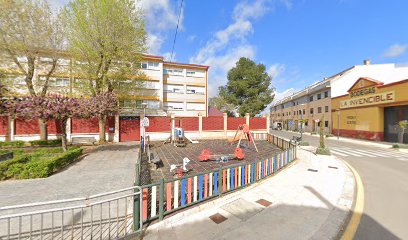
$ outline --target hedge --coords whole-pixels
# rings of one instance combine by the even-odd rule
[[[0,142],[0,148],[17,148],[22,147],[26,144],[25,143],[24,141],[8,141],[4,142]]]
[[[5,180],[5,179],[13,177],[14,173],[8,171],[13,167],[11,166],[20,164],[24,163],[27,163],[32,158],[28,155],[23,155],[25,156],[22,156],[12,159],[1,162],[0,163],[0,180]],[[13,169],[12,171],[14,171]]]
[[[0,165],[0,181],[9,178],[23,179],[32,178],[42,178],[47,177],[60,170],[64,168],[76,160],[82,153],[82,148],[72,148],[65,152],[61,153],[57,153],[53,156],[48,156],[46,157],[42,156],[46,153],[51,153],[58,150],[54,149],[45,149],[29,154],[22,156],[21,158],[9,160],[4,162],[5,164]]]
[[[61,146],[62,142],[62,140],[60,139],[56,139],[52,140],[36,140],[30,141],[28,142],[32,145],[30,146]]]

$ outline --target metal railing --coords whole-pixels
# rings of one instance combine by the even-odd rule
[[[255,161],[249,164],[240,164],[221,167],[216,170],[208,171],[173,179],[162,179],[157,183],[141,186],[142,190],[142,196],[141,200],[142,204],[142,217],[140,222],[149,222],[156,219],[163,220],[164,216],[179,210],[202,202],[215,197],[243,188],[267,177],[273,175],[296,159],[296,147],[287,140],[270,134],[263,134],[264,139],[274,144],[284,151],[269,158]],[[139,218],[134,220],[139,223]],[[261,135],[257,136],[259,140]]]
[[[10,206],[0,208],[0,239],[68,239],[114,239],[126,236],[140,229],[143,225],[134,226],[134,217],[133,212],[134,208],[142,208],[140,201],[137,207],[134,206],[135,200],[142,192],[141,187],[137,186],[95,195],[89,197],[68,199],[36,203]]]

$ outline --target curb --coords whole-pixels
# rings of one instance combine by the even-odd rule
[[[350,213],[351,216],[347,226],[341,238],[342,239],[349,240],[353,239],[357,231],[363,213],[364,205],[364,187],[360,176],[356,170],[349,164],[347,162],[343,161],[343,162],[350,170],[353,174],[355,179],[355,196],[354,207],[352,211]]]

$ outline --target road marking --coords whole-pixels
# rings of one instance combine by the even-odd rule
[[[356,170],[349,164],[347,162],[343,161],[349,168],[352,172],[356,181],[356,200],[352,216],[343,234],[342,239],[348,240],[352,240],[354,237],[360,223],[364,208],[364,187],[360,176]]]
[[[350,152],[352,151],[336,148],[332,148],[336,151],[341,152],[345,154],[358,157],[362,157],[363,156],[355,153]]]
[[[331,152],[336,155],[343,156],[348,156],[348,155],[335,151],[337,150],[330,149]]]
[[[358,149],[354,149],[353,151],[359,152],[363,153],[370,154],[371,157],[375,156],[380,157],[390,157],[384,154],[379,153],[371,151],[369,151]]]

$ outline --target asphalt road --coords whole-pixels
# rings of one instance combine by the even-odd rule
[[[381,240],[396,239],[408,239],[408,153],[403,153],[396,150],[376,147],[362,144],[339,141],[334,137],[326,139],[326,144],[331,150],[333,155],[344,160],[357,170],[363,182],[365,195],[364,204],[364,212],[356,234],[354,239],[377,239]],[[318,146],[319,142],[319,138],[308,134],[303,134],[303,140],[309,142],[311,146]],[[280,131],[272,131],[273,134],[287,138],[292,138],[292,136],[300,136],[299,133]]]

